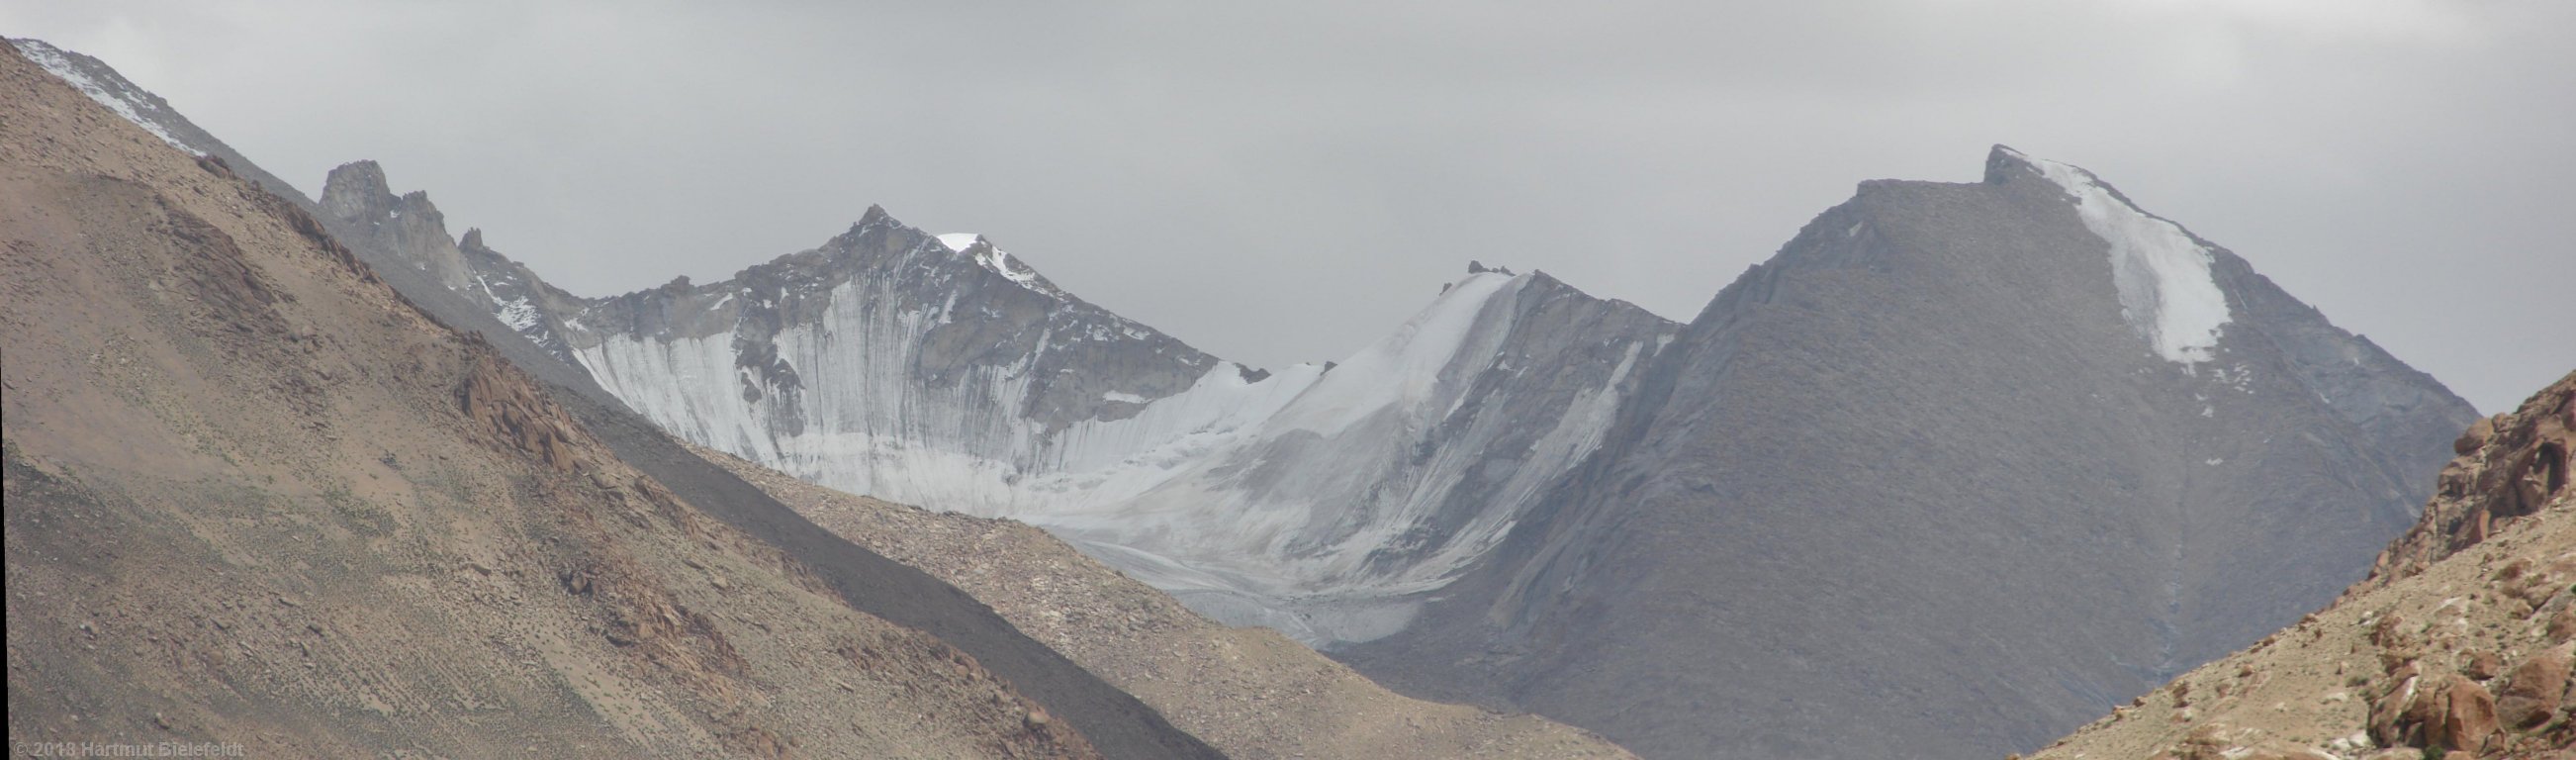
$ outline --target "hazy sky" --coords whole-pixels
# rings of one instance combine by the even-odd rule
[[[490,243],[578,294],[607,295],[686,276],[705,282],[840,233],[872,202],[931,232],[980,231],[1072,291],[1220,355],[1258,365],[1339,358],[1392,330],[1473,260],[1549,271],[1583,289],[1686,321],[1726,283],[1869,177],[1973,181],[1992,142],[2091,168],[2144,206],[2240,253],[2294,294],[2496,412],[2576,366],[2576,43],[2576,2],[2553,0],[1879,0],[1763,3],[1213,2],[749,4],[0,0],[0,35],[34,36],[102,58],[271,171],[314,193],[329,167],[358,157],[382,160],[397,190],[428,189],[455,231],[482,226]]]

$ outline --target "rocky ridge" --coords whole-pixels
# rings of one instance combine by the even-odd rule
[[[287,182],[263,170],[229,146],[186,119],[159,96],[132,83],[101,60],[74,51],[64,50],[41,40],[0,38],[26,59],[81,91],[84,95],[144,130],[151,137],[196,156],[213,158],[258,187],[308,212],[316,210],[314,204]]]

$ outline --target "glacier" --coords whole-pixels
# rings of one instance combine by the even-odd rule
[[[699,329],[573,331],[574,359],[606,389],[677,435],[842,491],[1039,525],[1229,623],[1270,625],[1316,646],[1370,639],[1400,626],[1412,595],[1438,588],[1503,536],[1543,486],[1598,446],[1632,372],[1670,326],[1637,309],[1629,321],[1643,328],[1584,383],[1561,391],[1516,388],[1510,345],[1520,312],[1555,298],[1603,304],[1540,274],[1469,273],[1391,335],[1337,364],[1299,364],[1272,374],[1205,357],[1156,332],[1069,298],[976,235],[925,235],[883,219],[863,224],[802,268],[882,254],[813,291],[723,282],[659,300],[647,311],[612,302],[563,321],[574,325],[687,323]],[[1016,320],[1031,343],[944,371],[958,336]],[[1061,414],[1047,403],[1046,382],[1068,375],[1112,377],[1087,413]],[[1487,484],[1489,449],[1530,424],[1515,400],[1563,411],[1523,442],[1506,474]],[[1194,375],[1165,389],[1127,379],[1135,360]],[[1015,290],[1059,301],[1046,319],[1025,312]],[[801,312],[772,330],[742,328],[774,321],[766,312]],[[1132,357],[1122,364],[1086,355],[1103,350]]]

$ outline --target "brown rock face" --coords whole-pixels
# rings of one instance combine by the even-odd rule
[[[2533,657],[2514,670],[2497,700],[2497,714],[2500,724],[2508,728],[2525,729],[2536,727],[2548,722],[2564,704],[2569,689],[2570,659],[2565,653],[2552,651]]]
[[[2484,687],[2464,677],[2453,675],[2437,679],[2417,677],[2407,680],[2373,706],[2370,733],[2385,746],[2419,746],[2478,751],[2497,730],[2497,708],[2494,698]]]
[[[2484,540],[2506,523],[2533,513],[2566,494],[2576,463],[2570,456],[2576,452],[2576,375],[2567,376],[2528,400],[2516,411],[2475,422],[2453,445],[2462,456],[2445,467],[2438,478],[2437,491],[2416,527],[2382,553],[2373,572],[2371,585],[2417,573],[2426,565]]]
[[[572,446],[575,422],[531,381],[483,346],[477,334],[472,342],[478,354],[474,371],[458,394],[467,415],[513,446],[536,457],[558,471],[571,472],[582,468]]]

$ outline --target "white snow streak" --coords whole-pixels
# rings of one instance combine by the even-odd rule
[[[60,50],[38,40],[12,40],[22,56],[81,91],[90,98],[173,146],[194,156],[205,156],[205,152],[180,141],[162,125],[144,116],[138,106],[146,104],[148,94],[121,83],[100,82],[86,75]]]
[[[2073,197],[2085,226],[2109,244],[2115,284],[2124,318],[2162,357],[2187,367],[2214,359],[2216,346],[2231,314],[2225,295],[2212,277],[2212,255],[2175,224],[2147,214],[2113,194],[2089,172],[2067,164],[2021,156]]]

